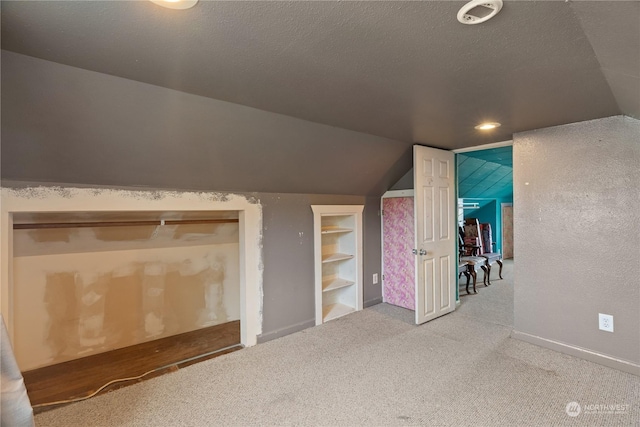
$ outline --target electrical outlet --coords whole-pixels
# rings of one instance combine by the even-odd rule
[[[614,332],[614,320],[612,315],[605,314],[599,313],[599,329],[604,331],[613,332]]]
[[[373,284],[378,284],[378,273],[374,273],[373,276]]]

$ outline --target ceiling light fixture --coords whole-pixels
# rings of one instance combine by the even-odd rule
[[[503,5],[503,0],[472,0],[461,8],[457,14],[457,18],[460,23],[470,25],[479,24],[487,21],[499,13]]]
[[[475,129],[480,130],[491,130],[501,126],[501,124],[497,122],[485,122],[475,126]]]
[[[152,2],[160,6],[171,9],[188,9],[194,6],[199,0],[149,0]]]

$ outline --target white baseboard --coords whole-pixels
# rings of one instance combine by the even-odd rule
[[[522,332],[513,330],[510,337],[523,341],[546,348],[583,359],[625,372],[640,376],[640,365],[627,361],[619,359],[582,348],[551,340]]]

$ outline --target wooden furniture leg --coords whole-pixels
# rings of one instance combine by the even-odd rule
[[[486,266],[486,275],[487,283],[484,285],[490,285],[490,277],[492,265],[495,261],[500,265],[500,269],[499,274],[501,280],[503,275],[501,275],[503,263],[502,265],[501,253],[485,253],[480,256],[485,259],[484,266]]]
[[[477,278],[477,274],[475,270],[475,269],[472,268],[474,267],[470,268],[470,273],[473,278],[473,292],[477,294],[476,286]]]
[[[486,286],[491,285],[490,281],[491,265],[487,263],[487,264],[482,266],[482,268],[484,272],[483,284]]]
[[[470,279],[471,277],[469,272],[467,271],[463,273],[465,276],[467,280],[466,285],[466,290],[467,294],[470,294],[469,289]]]
[[[484,271],[484,266],[486,262],[485,258],[479,257],[473,257],[465,256],[459,258],[459,270],[461,266],[461,263],[466,263],[466,272],[467,278],[472,277],[473,279],[473,287],[474,293],[477,293],[476,287],[477,283],[477,273],[481,267]],[[469,281],[467,283],[467,292],[469,293],[468,287]],[[485,272],[485,279],[486,277],[486,270]]]

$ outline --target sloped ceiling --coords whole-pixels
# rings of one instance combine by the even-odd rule
[[[512,146],[469,152],[457,155],[458,173],[458,194],[460,198],[503,199],[513,197],[513,175]]]
[[[467,26],[457,23],[455,15],[464,2],[455,1],[287,2],[202,1],[187,11],[164,10],[148,1],[2,1],[2,48],[13,52],[84,69],[366,134],[359,139],[364,146],[372,134],[377,144],[388,147],[375,156],[377,163],[369,166],[360,145],[334,140],[341,165],[355,165],[353,176],[366,169],[377,185],[348,188],[349,175],[339,177],[343,186],[317,186],[298,175],[295,188],[280,181],[269,186],[269,178],[263,179],[263,189],[286,192],[307,188],[311,191],[377,194],[410,168],[410,146],[414,143],[452,149],[511,139],[516,132],[620,114],[640,117],[640,2],[506,1],[502,12],[483,25]],[[310,176],[317,180],[316,168],[330,168],[332,162],[314,165],[300,153],[300,144],[317,143],[297,132],[294,140],[285,132],[270,154],[284,156],[287,164],[304,164]],[[486,134],[472,128],[485,119],[502,122],[500,129]],[[22,130],[6,131],[3,106],[3,171],[5,164],[5,145],[19,143],[12,137]],[[212,147],[189,144],[194,153],[209,153]],[[245,148],[263,154],[267,148],[254,145]],[[159,185],[151,179],[139,178],[143,185]],[[51,140],[63,139],[63,135],[48,134]],[[181,138],[191,138],[186,130]]]
[[[602,71],[623,114],[640,119],[640,2],[634,1],[611,2],[607,1],[574,2],[572,6],[580,20],[583,29],[601,66]]]

